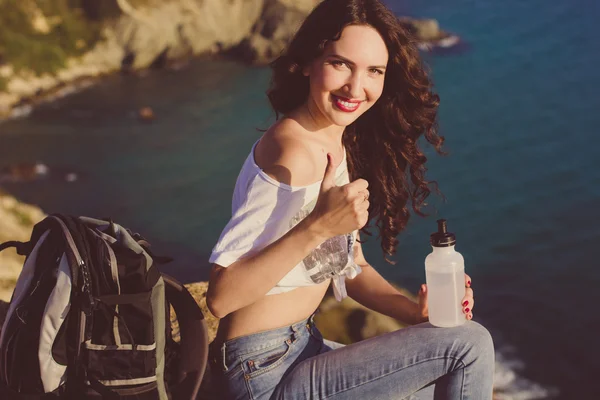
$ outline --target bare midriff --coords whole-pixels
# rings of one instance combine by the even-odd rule
[[[300,287],[285,293],[264,296],[263,298],[248,306],[231,313],[220,320],[217,336],[217,341],[224,341],[238,337],[291,325],[309,317],[317,309],[329,286],[329,280],[320,284],[304,287]]]

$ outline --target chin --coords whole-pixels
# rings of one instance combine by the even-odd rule
[[[330,114],[330,121],[334,124],[338,126],[343,126],[345,127],[350,125],[354,122],[361,116],[365,113],[364,112],[358,113],[347,114],[345,113],[332,110]]]

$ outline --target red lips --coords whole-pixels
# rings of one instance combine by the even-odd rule
[[[362,100],[353,100],[333,95],[332,94],[334,104],[339,110],[350,113],[355,111],[360,107],[360,103],[362,103]],[[343,104],[346,103],[348,104]]]

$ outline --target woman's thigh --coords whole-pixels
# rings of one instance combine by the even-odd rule
[[[431,384],[416,392],[403,400],[433,400],[434,396],[434,391],[435,385]],[[343,347],[346,345],[340,343],[325,339],[323,339],[324,346],[322,346],[319,354],[325,353],[325,352],[338,349]]]
[[[410,395],[402,400],[433,400],[434,396],[434,389],[435,385],[432,384]],[[322,354],[332,350],[339,349],[347,345],[326,339],[322,339],[323,341],[323,345],[320,350],[319,354]]]
[[[315,330],[312,318],[285,328],[275,329],[230,340],[219,346],[212,346],[211,367],[213,371],[213,376],[222,393],[220,398],[231,400],[265,400],[269,399],[274,389],[291,370],[300,362],[316,355],[326,346],[311,333]]]
[[[424,388],[451,371],[459,369],[469,362],[468,357],[476,357],[479,353],[478,346],[484,352],[494,351],[489,334],[486,329],[472,320],[457,328],[437,328],[427,323],[414,326],[342,347],[328,346],[320,354],[300,362],[285,378],[276,390],[273,399],[344,398],[366,398],[391,399],[406,398]],[[431,398],[431,387],[420,394],[419,399]]]

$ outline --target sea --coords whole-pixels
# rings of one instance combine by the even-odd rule
[[[400,15],[436,19],[442,29],[460,36],[461,42],[452,48],[422,53],[442,101],[439,110],[440,134],[446,138],[444,157],[422,143],[429,160],[427,178],[437,181],[444,196],[430,195],[427,217],[412,216],[405,231],[400,234],[394,266],[384,261],[374,221],[369,224],[372,235],[363,246],[367,260],[386,278],[414,292],[425,279],[424,260],[430,251],[429,234],[436,230],[436,219],[444,218],[457,238],[456,250],[463,254],[475,293],[474,319],[491,330],[496,346],[496,383],[498,399],[547,399],[600,400],[600,95],[600,38],[597,27],[600,16],[600,3],[596,0],[453,0],[406,1],[388,0],[387,4]],[[74,94],[36,107],[28,116],[0,123],[0,167],[18,163],[43,163],[49,167],[48,177],[32,182],[0,182],[1,187],[24,201],[40,205],[46,211],[111,218],[143,234],[153,245],[154,252],[176,257],[166,271],[185,282],[208,279],[210,253],[231,214],[231,196],[237,175],[254,142],[275,119],[264,94],[271,76],[268,68],[247,66],[233,61],[196,59],[178,70],[158,70],[139,75],[114,75]],[[151,106],[156,120],[144,124],[138,117],[138,109]]]

